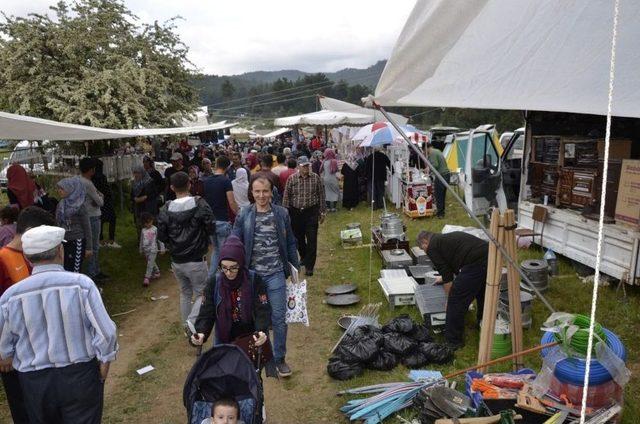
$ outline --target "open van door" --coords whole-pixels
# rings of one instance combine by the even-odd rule
[[[466,203],[470,210],[477,216],[483,216],[489,213],[491,207],[498,206],[501,211],[506,210],[507,204],[502,182],[501,163],[500,164],[501,149],[494,138],[495,130],[493,126],[482,126],[468,132],[466,147],[464,169],[460,176],[460,183],[463,187]]]

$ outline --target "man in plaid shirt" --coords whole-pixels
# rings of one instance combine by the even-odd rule
[[[306,156],[302,156],[298,159],[299,171],[288,178],[283,197],[283,206],[289,210],[293,232],[297,240],[297,246],[301,259],[300,263],[305,266],[305,276],[312,276],[316,260],[317,246],[317,236],[319,223],[323,223],[326,212],[325,195],[322,179],[317,174],[310,172],[311,165],[309,160]]]

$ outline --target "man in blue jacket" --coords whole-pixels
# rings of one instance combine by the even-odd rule
[[[287,377],[291,375],[292,371],[285,361],[286,349],[287,325],[285,321],[286,309],[286,280],[290,275],[290,264],[298,270],[299,266],[295,237],[292,230],[289,215],[286,208],[272,204],[272,184],[266,177],[257,177],[251,181],[250,192],[255,201],[251,206],[242,208],[236,219],[233,232],[241,239],[245,247],[246,262],[262,279],[267,287],[267,292],[271,309],[271,318],[273,330],[273,336],[274,358],[276,362],[277,370],[280,377]]]

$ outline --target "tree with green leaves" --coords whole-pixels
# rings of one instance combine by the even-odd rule
[[[180,40],[175,31],[175,18],[163,23],[141,24],[137,17],[119,0],[61,0],[46,14],[30,14],[26,17],[4,16],[0,20],[0,110],[71,123],[114,128],[173,126],[180,123],[181,119],[194,111],[197,104],[197,93],[191,84],[194,73],[193,66],[187,58],[188,49]]]
[[[224,82],[223,82],[221,90],[223,99],[228,100],[232,99],[236,90],[232,82],[227,78],[225,78]]]

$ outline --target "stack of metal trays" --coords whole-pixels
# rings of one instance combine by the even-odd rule
[[[420,284],[424,284],[426,275],[434,269],[430,266],[426,265],[416,265],[412,266],[409,266],[409,271],[413,278]]]
[[[430,314],[442,313],[446,311],[446,306],[447,296],[442,285],[419,285],[415,291],[415,298],[416,304],[420,312],[424,316]]]
[[[433,266],[433,265],[430,259],[426,253],[420,247],[416,246],[412,247],[411,248],[411,253],[414,259],[416,265],[426,265]]]
[[[391,278],[382,278],[378,279],[380,286],[392,309],[396,306],[405,305],[415,305],[415,291],[418,285],[414,278],[410,277],[393,277]]]
[[[394,269],[405,268],[409,266],[413,265],[413,261],[410,255],[403,249],[393,249],[389,250],[382,250],[382,256],[385,268],[390,269]]]

